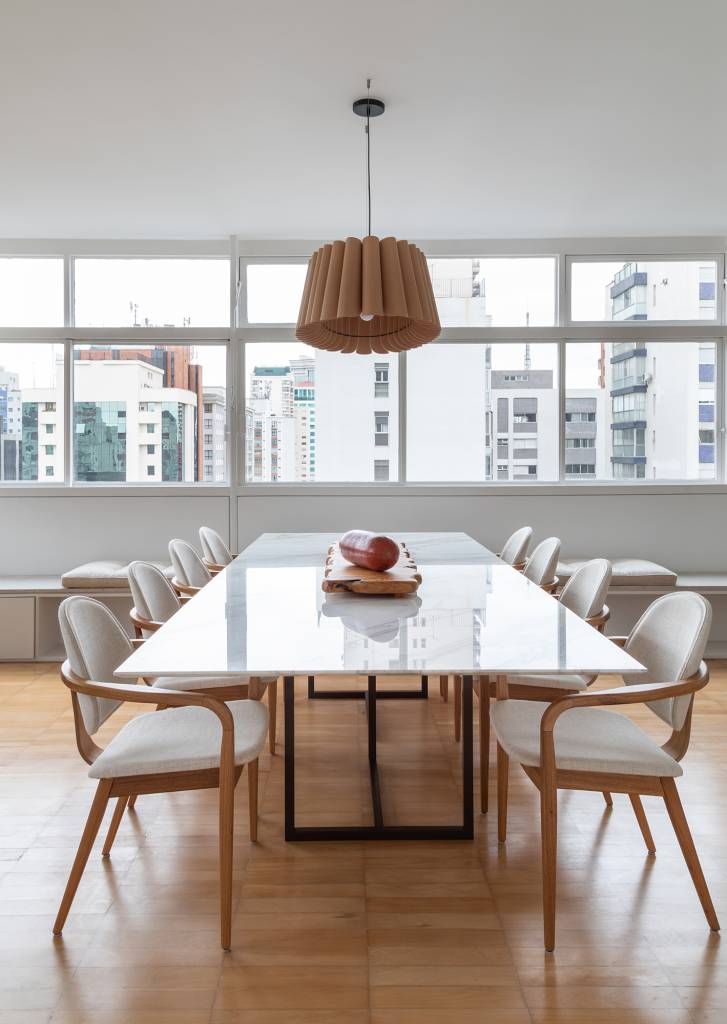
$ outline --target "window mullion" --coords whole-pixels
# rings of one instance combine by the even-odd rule
[[[406,407],[407,395],[406,391],[407,357],[406,352],[400,352],[398,358],[398,398],[399,402],[398,419],[398,478],[400,482],[406,482],[407,478],[407,420]]]

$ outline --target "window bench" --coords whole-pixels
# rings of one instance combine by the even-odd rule
[[[635,558],[612,558],[613,575],[607,599],[611,612],[611,618],[606,627],[606,634],[626,635],[649,604],[659,596],[677,590],[691,590],[700,593],[711,602],[713,610],[713,621],[707,653],[711,658],[727,656],[727,568],[720,572],[677,573],[657,563]],[[557,574],[562,585],[587,558],[564,557],[558,565]]]
[[[95,598],[108,606],[133,634],[129,619],[132,602],[126,574],[128,563],[106,560],[102,562],[87,563],[59,576],[28,575],[0,576],[0,661],[62,661],[64,655],[58,620],[58,607],[65,598],[73,594],[82,594]],[[171,569],[163,563],[155,562],[166,574],[171,575]]]

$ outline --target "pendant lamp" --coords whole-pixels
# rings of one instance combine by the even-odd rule
[[[326,244],[314,253],[309,262],[296,331],[299,340],[321,350],[364,354],[398,352],[421,346],[435,339],[441,330],[425,254],[414,244],[391,237],[379,238],[371,234],[370,118],[383,114],[385,106],[381,100],[368,97],[354,101],[353,112],[366,119],[367,190],[368,234],[364,239],[353,237]]]

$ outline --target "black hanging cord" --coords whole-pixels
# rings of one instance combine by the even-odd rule
[[[371,236],[371,172],[370,149],[370,103],[367,107],[366,127],[365,125],[367,144],[367,190],[368,202],[367,206],[368,212],[368,235]],[[367,78],[367,99],[370,99],[370,88],[371,80]]]

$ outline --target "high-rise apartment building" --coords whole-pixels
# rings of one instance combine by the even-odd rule
[[[646,339],[611,344],[605,372],[611,403],[611,475],[617,479],[709,479],[714,477],[715,454],[715,352],[713,343],[654,342]],[[714,319],[716,296],[713,263],[652,261],[626,263],[614,276],[606,291],[607,317],[616,321]]]
[[[204,482],[224,482],[226,478],[225,454],[226,450],[226,400],[224,387],[206,387],[203,392],[203,411],[201,431],[203,477]]]
[[[21,478],[22,398],[18,374],[0,367],[0,480],[17,480]]]

